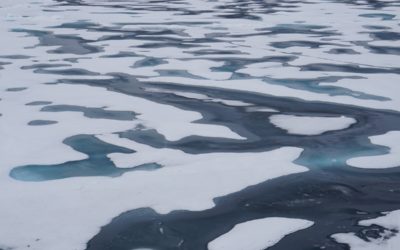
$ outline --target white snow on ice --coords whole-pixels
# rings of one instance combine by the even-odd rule
[[[400,131],[391,131],[381,135],[373,136],[369,137],[371,142],[374,144],[381,145],[389,147],[389,151],[387,154],[370,156],[365,156],[352,158],[347,161],[347,164],[354,167],[370,169],[380,169],[385,168],[400,167],[400,143],[399,145],[400,137]]]
[[[316,135],[324,133],[330,131],[341,130],[347,128],[356,122],[355,118],[344,117],[346,116],[334,117],[322,117],[306,116],[284,115],[278,114],[270,116],[270,122],[276,126],[285,130],[290,134],[309,135]]]
[[[287,218],[272,217],[268,218],[260,219],[249,221],[235,225],[234,228],[227,233],[215,239],[208,244],[208,249],[211,250],[258,250],[265,249],[274,245],[278,242],[285,236],[289,234],[309,227],[313,225],[313,222],[307,220]]]
[[[400,210],[395,211],[387,212],[385,215],[374,219],[364,220],[357,223],[361,226],[366,226],[377,225],[381,226],[385,228],[385,231],[380,235],[382,236],[376,239],[371,237],[366,241],[358,237],[353,233],[345,233],[335,234],[331,236],[338,242],[348,244],[352,250],[395,250],[399,249],[400,243],[400,237],[399,233],[400,227]]]

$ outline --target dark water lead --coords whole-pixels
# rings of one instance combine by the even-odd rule
[[[373,218],[380,216],[382,211],[389,211],[400,209],[400,173],[396,170],[381,170],[377,171],[352,169],[347,167],[338,167],[338,169],[315,170],[304,173],[286,176],[247,188],[239,192],[215,199],[216,206],[208,210],[195,212],[191,211],[174,211],[165,215],[161,215],[149,208],[142,208],[129,211],[114,218],[110,224],[104,226],[99,233],[88,242],[86,250],[127,250],[138,249],[175,250],[206,250],[209,242],[227,232],[236,224],[251,220],[269,217],[278,217],[299,218],[314,221],[314,225],[308,228],[288,235],[267,250],[350,250],[347,245],[336,242],[331,236],[332,234],[354,232],[361,238],[367,239],[367,237],[384,238],[385,232],[390,231],[392,235],[397,234],[396,230],[388,229],[375,225],[367,227],[357,225],[357,221]],[[266,232],[274,228],[265,228]]]
[[[39,106],[48,105],[52,103],[53,102],[45,101],[34,101],[32,102],[27,103],[24,105],[31,106]]]
[[[33,126],[39,126],[50,125],[58,123],[57,121],[47,120],[33,120],[29,122],[28,121],[28,125]]]
[[[24,87],[16,87],[14,88],[9,88],[5,90],[11,92],[16,92],[25,90],[28,88]]]

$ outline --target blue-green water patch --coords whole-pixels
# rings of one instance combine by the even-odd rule
[[[114,153],[134,153],[135,151],[103,142],[92,135],[78,135],[65,139],[64,143],[70,146],[74,149],[88,155],[88,158],[83,160],[69,161],[61,164],[47,165],[28,165],[17,167],[11,170],[10,175],[14,179],[22,181],[44,181],[76,177],[102,176],[117,177],[127,172],[134,171],[150,171],[159,169],[161,166],[155,163],[145,164],[128,168],[118,168],[107,156],[107,154]]]
[[[383,13],[366,13],[368,14],[363,14],[359,15],[362,17],[371,18],[379,18],[384,21],[387,20],[392,20],[396,15],[389,14]]]
[[[120,111],[108,110],[104,109],[107,107],[102,108],[98,108],[88,107],[73,105],[50,105],[42,108],[41,111],[52,112],[82,112],[85,117],[96,119],[101,119],[124,120],[134,120],[136,116],[137,115],[133,112],[129,111]]]

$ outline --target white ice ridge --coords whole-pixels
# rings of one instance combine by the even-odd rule
[[[287,115],[279,114],[270,116],[270,122],[277,127],[286,130],[289,134],[310,135],[318,135],[330,131],[341,130],[347,128],[357,121],[353,118],[343,116],[335,117],[325,117],[303,116]]]
[[[386,146],[390,148],[389,153],[381,155],[368,156],[356,157],[348,160],[347,164],[354,167],[370,169],[376,169],[396,167],[400,166],[400,143],[399,145],[400,137],[400,131],[391,131],[381,135],[373,136],[369,137],[371,142],[374,144]]]
[[[0,199],[3,203],[0,207],[0,243],[17,250],[26,249],[28,244],[31,250],[46,250],[50,249],[65,250],[83,250],[88,240],[99,232],[100,227],[109,223],[115,216],[132,209],[144,207],[150,207],[163,214],[175,210],[188,210],[197,211],[212,208],[214,204],[213,199],[235,192],[270,179],[290,174],[308,171],[305,167],[293,163],[303,150],[299,148],[285,147],[273,151],[253,153],[215,153],[192,155],[178,150],[154,148],[112,135],[99,135],[98,138],[106,142],[136,150],[134,154],[113,154],[109,156],[119,167],[130,166],[147,162],[156,162],[165,166],[155,171],[139,171],[129,172],[117,178],[103,177],[78,177],[38,183],[15,181],[3,172],[0,181],[0,189],[8,192],[0,192]]]
[[[208,244],[208,250],[261,250],[272,246],[279,242],[282,238],[289,234],[309,227],[313,225],[313,222],[307,220],[275,217],[259,219],[238,224],[234,226],[234,228],[227,233],[215,239]]]
[[[387,212],[384,216],[373,219],[365,220],[359,222],[358,225],[365,226],[378,225],[383,227],[387,229],[381,234],[381,237],[375,239],[369,236],[368,241],[366,241],[358,237],[353,233],[345,233],[335,234],[331,236],[338,242],[344,243],[349,245],[351,250],[398,250],[400,245],[400,236],[398,232],[400,229],[400,210],[394,210],[396,211]]]

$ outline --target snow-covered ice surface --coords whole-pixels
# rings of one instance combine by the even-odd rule
[[[358,224],[362,227],[365,227],[365,231],[370,233],[364,238],[359,237],[353,233],[346,233],[336,234],[332,236],[339,242],[348,244],[352,249],[359,250],[394,250],[399,248],[400,242],[400,237],[398,233],[400,229],[400,210],[396,210],[391,212],[385,212],[383,216],[372,219],[360,221]]]
[[[272,217],[269,218],[254,220],[235,225],[233,229],[226,234],[219,237],[208,244],[208,249],[211,250],[243,250],[241,249],[254,250],[265,249],[274,245],[286,235],[305,228],[310,227],[313,223],[306,220],[273,217]]]
[[[399,238],[400,180],[400,57],[400,3],[395,0],[264,0],[178,0],[162,1],[128,0],[0,0],[0,250],[32,250],[231,249],[297,249],[394,249]]]
[[[389,168],[396,167],[400,166],[400,131],[390,131],[382,135],[371,136],[370,139],[373,144],[382,145],[390,148],[386,154],[370,156],[365,156],[353,158],[348,160],[348,164],[355,167],[366,168]]]
[[[271,115],[270,118],[270,122],[276,126],[285,130],[290,134],[309,135],[317,135],[329,131],[339,130],[347,128],[352,124],[356,123],[356,119],[342,116],[338,117],[315,117],[303,116],[281,115]]]

